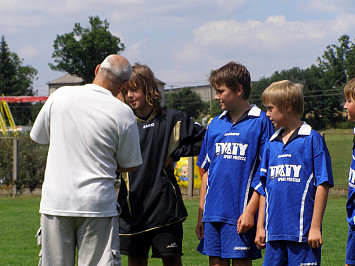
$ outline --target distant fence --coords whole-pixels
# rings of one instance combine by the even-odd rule
[[[332,188],[329,190],[329,194],[332,195],[347,195],[348,193],[348,185],[347,185],[339,184],[341,185],[336,185]]]
[[[46,162],[46,157],[48,149],[48,145],[39,145],[34,142],[27,136],[21,136],[17,137],[0,137],[0,195],[6,194],[14,197],[19,194],[27,190],[31,193],[39,186],[43,183],[43,180]]]
[[[0,196],[13,196],[25,194],[41,194],[41,187],[44,175],[48,145],[39,145],[35,143],[27,136],[21,136],[19,137],[4,137],[0,138]],[[175,176],[184,196],[191,197],[198,196],[201,182],[201,173],[196,165],[197,157],[182,158],[176,165],[175,170]],[[330,190],[330,194],[346,195],[349,187],[345,184],[337,184]],[[326,137],[322,131],[322,136]]]

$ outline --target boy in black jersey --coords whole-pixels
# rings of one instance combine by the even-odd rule
[[[161,107],[161,96],[157,86],[153,72],[145,65],[135,64],[132,68],[132,77],[122,90],[124,100],[133,110],[137,118],[143,163],[134,173],[127,173],[122,176],[121,186],[118,197],[118,202],[122,208],[122,212],[119,218],[121,254],[128,255],[128,265],[147,265],[149,248],[152,247],[152,257],[162,258],[164,265],[182,265],[181,259],[182,253],[182,239],[183,235],[182,222],[187,218],[187,212],[183,202],[180,190],[175,179],[173,167],[174,161],[178,161],[180,157],[198,155],[205,132],[205,128],[194,122],[183,112]]]

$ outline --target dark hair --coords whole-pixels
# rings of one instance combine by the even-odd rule
[[[250,96],[251,90],[250,84],[251,82],[250,73],[244,65],[233,62],[229,62],[229,63],[216,70],[212,70],[209,79],[210,83],[215,89],[222,86],[226,86],[229,89],[235,92],[237,91],[238,85],[241,85],[243,89],[243,98],[247,100]]]
[[[161,111],[161,103],[162,97],[157,85],[154,74],[148,66],[139,64],[140,63],[135,63],[132,67],[132,73],[131,77],[127,83],[123,87],[122,91],[125,96],[129,88],[137,88],[141,89],[145,97],[148,104],[154,106],[154,109],[159,112]]]

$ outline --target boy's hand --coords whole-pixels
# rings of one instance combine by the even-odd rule
[[[311,227],[308,236],[308,243],[311,248],[316,248],[320,247],[323,243],[322,241],[321,230],[317,228],[318,229]]]
[[[198,222],[195,230],[196,235],[199,240],[201,240],[204,236],[204,229],[203,224],[202,222]]]
[[[244,211],[240,217],[239,218],[237,224],[237,230],[239,234],[245,233],[246,232],[254,226],[254,215],[251,214],[251,213]]]
[[[258,249],[264,249],[266,245],[265,240],[265,229],[263,228],[257,228],[256,233],[255,239],[254,241]]]
[[[313,210],[313,214],[312,219],[310,230],[308,236],[308,243],[311,248],[316,248],[320,247],[323,243],[322,241],[321,228],[322,221],[324,213],[326,206],[327,199],[329,191],[329,186],[326,182],[322,184],[318,185],[317,188]]]

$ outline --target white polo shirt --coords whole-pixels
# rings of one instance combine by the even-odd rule
[[[40,213],[61,216],[108,217],[117,216],[116,197],[114,182],[116,175],[117,163],[124,168],[134,167],[142,163],[136,119],[131,109],[112,95],[110,91],[93,84],[88,84],[83,86],[61,87],[50,96],[37,117],[30,134],[31,138],[36,142],[42,144],[49,144],[49,148],[40,208]]]

